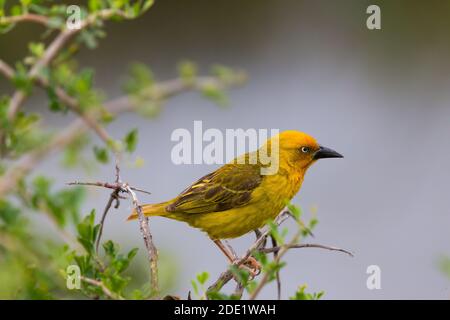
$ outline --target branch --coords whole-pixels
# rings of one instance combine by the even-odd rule
[[[147,250],[150,269],[150,277],[152,293],[156,294],[159,293],[158,274],[158,250],[154,244],[152,235],[149,227],[148,218],[144,216],[141,205],[140,205],[137,197],[135,191],[144,192],[149,194],[149,192],[130,186],[128,183],[122,183],[120,176],[120,169],[118,163],[116,162],[116,175],[115,183],[99,182],[95,183],[85,182],[87,183],[77,182],[67,183],[70,185],[83,185],[103,187],[109,189],[113,189],[102,216],[100,226],[99,235],[96,242],[96,248],[97,252],[106,216],[112,205],[112,203],[119,195],[119,193],[126,193],[130,196],[134,208],[138,215],[140,230]],[[118,208],[120,202],[117,202],[115,207]]]
[[[270,234],[270,230],[266,229],[265,231],[261,233],[260,237],[255,241],[241,258],[232,264],[238,267],[244,263],[252,254],[254,251],[258,251],[266,242],[267,238]],[[222,273],[219,277],[207,290],[207,297],[208,293],[220,291],[224,285],[226,285],[229,281],[233,279],[233,274],[229,267],[229,269]],[[284,209],[279,215],[274,222],[278,225],[282,224],[285,220],[289,218],[290,212]]]
[[[113,292],[109,290],[103,282],[89,278],[84,276],[80,276],[80,280],[87,283],[98,287],[102,289],[103,293],[110,298],[114,300],[125,300],[121,295],[113,293]]]
[[[4,76],[10,80],[14,77],[15,72],[13,68],[11,67],[6,63],[2,60],[0,58],[0,71]]]
[[[352,257],[354,256],[348,251],[343,249],[321,245],[313,244],[298,244],[301,236],[305,229],[302,221],[296,219],[296,221],[300,227],[296,234],[294,235],[292,239],[287,245],[277,246],[268,249],[262,248],[259,249],[260,252],[277,252],[277,253],[274,259],[275,264],[278,264],[283,256],[287,253],[289,249],[294,248],[319,248],[343,252],[348,254]],[[270,281],[270,272],[266,272],[260,281],[255,289],[250,295],[249,300],[255,300],[258,295],[261,291],[264,286]]]
[[[44,16],[36,14],[27,13],[22,15],[5,17],[0,17],[0,25],[3,24],[11,24],[23,22],[31,22],[41,24],[45,26],[48,26],[49,20],[46,16]]]
[[[57,54],[63,47],[72,36],[81,30],[81,29],[66,29],[60,32],[47,48],[44,53],[42,57],[36,62],[30,70],[27,77],[33,81],[40,72],[41,72],[42,68],[46,67],[50,62]],[[25,100],[27,95],[23,90],[16,90],[12,97],[10,101],[8,112],[8,119],[11,120],[14,118],[18,110]]]
[[[76,114],[81,117],[90,128],[107,144],[112,140],[105,128],[99,124],[93,114],[89,114],[83,111],[77,100],[68,94],[66,92],[63,88],[57,86],[54,91],[57,97],[66,105]],[[15,73],[14,69],[2,60],[0,58],[0,72],[4,74],[4,76],[10,80],[12,80]],[[44,89],[50,88],[50,85],[47,79],[39,75],[37,75],[34,80],[34,82]]]
[[[266,253],[270,253],[279,251],[284,248],[286,249],[303,248],[318,248],[332,251],[336,251],[345,253],[352,257],[354,257],[354,255],[349,251],[341,248],[328,246],[319,244],[314,244],[307,243],[303,244],[292,244],[283,246],[279,246],[268,248],[262,248],[258,250],[259,252]]]
[[[75,185],[94,186],[101,187],[116,190],[114,189],[121,188],[122,188],[123,184],[121,183],[95,182],[85,182],[73,181],[75,182],[70,182],[66,184],[69,185]],[[150,195],[151,193],[142,189],[141,189],[134,187],[128,187],[133,191],[144,193]],[[122,190],[120,191],[124,192],[126,191]]]
[[[234,78],[230,81],[226,81],[214,76],[201,76],[191,81],[187,81],[177,78],[160,82],[143,90],[143,92],[146,98],[151,101],[164,100],[171,97],[186,91],[192,90],[197,91],[211,85],[220,88],[229,88],[227,87],[242,85],[246,80],[246,74],[238,72]],[[127,95],[110,100],[103,105],[112,114],[125,112],[134,111],[140,103],[130,95]]]
[[[36,166],[40,161],[53,152],[58,151],[77,139],[80,135],[88,129],[86,123],[81,119],[76,119],[69,126],[57,135],[46,145],[38,149],[31,151],[15,161],[15,165],[7,170],[0,180],[0,195],[5,195],[12,191],[17,182]],[[164,93],[163,98],[171,96],[190,90],[195,90],[202,83],[206,81],[214,82],[224,87],[241,84],[245,78],[239,77],[233,83],[221,81],[218,77],[199,77],[197,85],[181,85],[182,81],[178,79],[164,81],[157,85]],[[115,115],[135,109],[136,105],[131,96],[126,95],[109,101],[104,104],[104,108],[112,114]],[[136,192],[141,190],[132,190]]]
[[[96,242],[96,246],[95,244],[97,255],[100,242],[103,232],[104,225],[106,217],[111,207],[113,202],[116,201],[116,203],[114,207],[117,209],[119,207],[120,203],[118,199],[119,195],[119,189],[115,189],[110,195],[110,197],[104,210],[100,222],[100,226],[98,236]]]
[[[293,238],[291,242],[285,245],[278,246],[276,245],[270,248],[264,248],[267,240],[271,233],[270,229],[267,229],[263,232],[256,230],[257,238],[255,241],[241,258],[233,264],[238,267],[244,263],[254,252],[273,253],[277,253],[274,258],[274,262],[279,262],[286,252],[291,249],[298,248],[319,248],[333,251],[337,251],[345,253],[353,257],[352,253],[344,249],[317,244],[296,244],[301,234],[302,228]],[[234,278],[230,268],[228,270],[224,271],[214,283],[207,289],[206,296],[210,293],[219,291],[230,281]],[[265,285],[269,280],[269,273],[266,272],[256,288],[250,296],[249,300],[254,300]],[[292,214],[286,207],[275,220],[275,224],[278,226],[288,219]],[[241,289],[237,280],[238,283],[234,293],[239,294]]]
[[[126,186],[127,192],[131,195],[133,202],[134,207],[138,215],[140,230],[144,240],[149,258],[150,267],[151,275],[151,285],[152,293],[156,294],[159,292],[158,277],[158,264],[157,266],[158,258],[158,253],[157,249],[154,244],[149,228],[148,217],[145,217],[142,211],[142,208],[139,203],[135,193],[127,184]]]
[[[55,38],[47,48],[41,58],[33,65],[28,74],[28,78],[34,81],[44,67],[48,66],[53,59],[64,46],[73,36],[92,24],[99,18],[105,20],[110,18],[115,15],[126,17],[128,16],[122,12],[110,9],[106,9],[96,12],[90,15],[83,20],[79,28],[67,29],[63,29]],[[13,119],[21,105],[23,104],[26,98],[26,93],[21,90],[17,90],[13,95],[10,101],[8,112],[8,119]]]
[[[123,190],[119,184],[121,183],[120,174],[120,170],[117,158],[117,155],[116,158],[116,164],[115,168],[116,172],[116,177],[115,182],[116,186],[110,195],[110,197],[105,207],[100,223],[99,233],[97,238],[96,245],[96,251],[98,255],[98,249],[101,239],[103,231],[105,220],[110,208],[111,208],[113,201],[116,201],[115,208],[116,209],[118,209],[120,205],[119,197],[120,197],[119,193]],[[69,183],[69,185],[75,185],[79,183],[77,183]],[[83,184],[86,185],[93,185],[91,184]]]
[[[280,270],[277,270],[276,273],[277,292],[277,299],[280,300],[281,300],[281,283]],[[275,238],[274,238],[272,234],[271,237],[272,249],[276,248],[277,246],[277,242]],[[275,259],[277,258],[279,251],[278,249],[277,249],[273,251],[273,255]]]

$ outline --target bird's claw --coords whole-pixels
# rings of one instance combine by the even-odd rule
[[[254,258],[252,257],[248,257],[241,265],[240,267],[245,269],[249,272],[250,278],[251,279],[253,279],[261,273],[261,266],[259,262]]]

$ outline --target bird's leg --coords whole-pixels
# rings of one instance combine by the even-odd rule
[[[228,259],[231,263],[235,261],[236,258],[223,243],[219,240],[213,240],[214,244],[215,243]]]
[[[255,232],[256,240],[257,240],[262,236],[262,232],[258,229],[255,229],[254,232]],[[266,237],[259,247],[261,248],[265,248],[267,243],[267,239]]]
[[[230,263],[234,263],[235,261],[239,259],[234,252],[234,250],[228,248],[219,240],[213,240],[214,244],[215,243],[228,259]],[[261,269],[261,265],[258,263],[256,259],[252,257],[248,257],[244,263],[245,267],[249,267],[249,271],[252,277],[254,277],[259,274]]]
[[[231,253],[235,260],[236,259],[238,258],[238,255],[237,255],[235,250],[232,247],[228,241],[224,240],[225,243],[228,248],[230,253]]]

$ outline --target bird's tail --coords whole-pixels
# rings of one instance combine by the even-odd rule
[[[163,216],[166,212],[166,206],[170,203],[168,202],[162,202],[164,203],[154,204],[147,204],[140,206],[142,207],[142,211],[145,216]],[[128,221],[130,220],[134,220],[138,218],[138,215],[135,209],[132,213],[127,219]]]

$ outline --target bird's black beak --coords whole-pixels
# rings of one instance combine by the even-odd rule
[[[319,150],[314,154],[314,160],[316,160],[326,158],[343,158],[343,155],[331,149],[326,147],[320,146]]]

